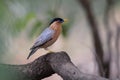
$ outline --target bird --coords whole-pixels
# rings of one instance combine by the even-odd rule
[[[49,24],[49,28],[48,26],[38,37],[33,45],[30,49],[31,50],[27,58],[27,59],[31,58],[29,57],[34,54],[38,49],[43,48],[46,50],[50,50],[47,48],[52,45],[54,43],[55,43],[59,36],[62,31],[62,23],[66,22],[67,20],[68,19],[57,18],[53,18]]]

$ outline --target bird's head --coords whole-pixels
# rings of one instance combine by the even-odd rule
[[[62,23],[67,21],[67,19],[58,18],[54,18],[54,20],[53,18],[49,24],[50,25],[55,22],[57,22]]]

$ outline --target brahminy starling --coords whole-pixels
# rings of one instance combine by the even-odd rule
[[[51,46],[58,38],[62,30],[62,23],[66,21],[67,19],[58,18],[54,18],[54,20],[53,18],[49,24],[49,27],[44,30],[37,39],[34,44],[30,49],[31,51],[28,56],[27,59],[29,59],[29,57],[35,53],[38,49],[43,48],[46,50],[48,50],[47,47]]]

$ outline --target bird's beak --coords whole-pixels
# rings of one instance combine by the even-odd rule
[[[68,22],[68,19],[64,19],[64,22]]]

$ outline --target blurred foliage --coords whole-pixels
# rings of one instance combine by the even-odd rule
[[[3,21],[5,16],[4,15],[7,11],[6,12],[6,7],[4,2],[2,1],[4,0],[1,0],[0,3],[0,46],[1,44],[0,49],[0,58],[3,56],[1,55],[5,53],[6,45],[5,47],[5,42],[4,38],[5,40],[4,31],[5,31],[3,25],[2,27],[3,23],[2,24]]]
[[[27,79],[25,75],[22,75],[24,74],[19,71],[15,69],[14,65],[10,65],[0,64],[0,80],[23,80],[21,79],[29,80],[28,77]]]
[[[36,36],[34,35],[39,35],[39,31],[40,33],[41,31],[42,22],[38,20],[37,20],[33,26],[29,33],[29,38]]]
[[[64,25],[63,23],[63,28],[62,33],[65,38],[67,35],[67,33],[71,26],[70,27],[71,23],[65,23]]]
[[[49,21],[55,17],[59,17],[63,18],[63,16],[66,17],[65,18],[69,17],[69,16],[61,15],[60,12],[61,7],[63,7],[63,0],[29,0],[0,0],[0,46],[0,59],[2,59],[2,55],[6,53],[10,54],[9,50],[10,48],[10,44],[9,42],[15,38],[20,36],[22,32],[25,32],[25,36],[26,34],[29,39],[33,39],[34,36],[38,36],[41,32],[41,31],[47,27],[48,27],[48,23],[51,22]],[[20,74],[18,73],[16,75],[16,71],[7,69],[7,67],[0,65],[0,80],[17,80],[18,77],[15,77]],[[66,38],[67,36],[67,32],[72,24],[70,21],[70,23],[68,22],[63,25],[63,34]],[[14,41],[11,42],[12,46],[14,46]],[[74,15],[69,15],[72,16]],[[63,13],[65,14],[65,12]],[[8,73],[9,71],[9,75]],[[73,17],[72,18],[73,20]]]
[[[9,45],[9,41],[14,39],[15,38],[20,36],[22,32],[26,32],[24,33],[26,34],[28,39],[33,39],[34,36],[38,36],[41,32],[44,29],[49,26],[48,25],[49,21],[55,17],[67,18],[68,20],[68,22],[63,24],[63,33],[62,33],[65,38],[67,38],[68,33],[72,26],[75,20],[75,18],[77,11],[79,11],[80,8],[76,1],[72,0],[0,0],[0,59],[1,59],[3,54],[9,52],[8,54],[10,53],[9,50],[11,46]],[[7,72],[6,68],[3,67],[5,66],[0,66],[0,80],[4,80],[1,76],[8,78],[6,80],[11,80],[9,79],[12,78],[11,75],[6,75],[6,72],[3,72],[6,70]],[[14,41],[12,41],[12,46],[14,46]],[[8,72],[13,72],[15,71],[9,71],[8,69]],[[11,73],[13,77],[14,76],[16,75],[14,75]],[[97,7],[96,9],[98,9]]]
[[[26,27],[28,23],[31,19],[35,18],[35,14],[33,13],[29,13],[23,18],[17,19],[13,24],[13,25],[12,29],[13,27],[13,31],[11,31],[13,35],[22,31],[20,30],[24,30]],[[36,26],[35,25],[35,27],[36,27]]]
[[[3,46],[0,46],[0,54],[5,54],[3,53],[9,52],[9,45],[10,47],[9,41],[15,39],[13,38],[19,37],[19,36],[22,32],[26,32],[25,33],[29,39],[33,39],[33,37],[40,34],[42,30],[49,26],[48,24],[52,18],[53,19],[55,17],[68,18],[69,22],[63,24],[63,36],[66,37],[67,37],[67,33],[71,27],[74,22],[74,18],[76,8],[74,9],[70,4],[70,7],[67,0],[52,0],[48,1],[44,0],[25,0],[0,0],[0,44]],[[73,4],[73,2],[75,1],[71,0],[68,2]],[[14,46],[14,40],[13,43],[12,43]],[[3,56],[1,55],[0,55],[1,58]],[[73,9],[72,11],[70,10]]]
[[[64,37],[67,37],[68,36],[68,32],[71,28],[75,20],[75,15],[73,15],[73,13],[70,14],[66,17],[68,17],[68,21],[63,24],[63,29],[62,33]]]
[[[0,46],[1,44],[0,49],[0,59],[2,56],[3,53],[4,55],[4,51],[6,48],[4,42],[4,38],[1,34],[0,37]]]

